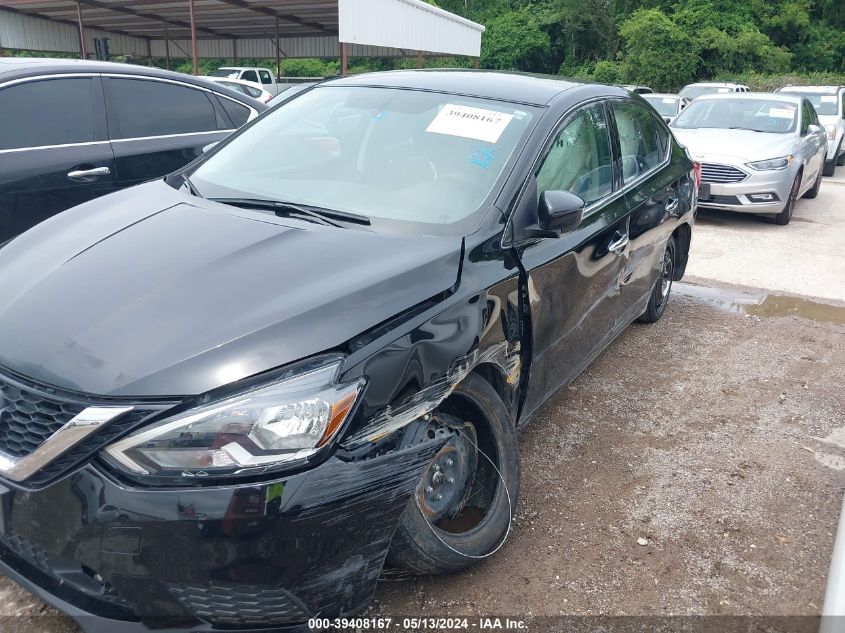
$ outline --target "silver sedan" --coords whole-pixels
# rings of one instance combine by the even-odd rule
[[[759,214],[770,217],[778,224],[789,224],[797,199],[802,196],[814,198],[819,190],[827,146],[825,133],[810,102],[798,96],[764,93],[734,93],[702,96],[695,100],[673,120],[671,127],[678,140],[687,147],[695,160],[701,163],[700,207]]]

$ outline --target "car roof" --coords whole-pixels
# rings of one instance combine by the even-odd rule
[[[737,83],[729,82],[696,82],[687,85],[686,87],[697,86],[702,86],[725,87],[745,87],[745,85]]]
[[[840,90],[842,86],[831,85],[829,86],[786,86],[778,89],[778,93],[787,92],[809,93],[830,94],[834,94]]]
[[[330,86],[364,86],[406,88],[443,92],[544,106],[550,103],[556,97],[567,90],[586,84],[555,76],[512,72],[463,69],[423,69],[369,73],[340,78],[321,83],[319,87]],[[623,88],[607,86],[608,94],[617,94],[623,96],[628,94]]]
[[[723,93],[704,95],[696,98],[695,101],[716,100],[747,100],[751,99],[756,100],[775,100],[794,103],[800,105],[802,101],[802,97],[798,95],[794,96],[782,93],[747,92],[745,93]]]
[[[669,98],[678,99],[683,98],[679,94],[671,93],[647,93],[645,94],[639,95],[644,98]]]
[[[258,101],[240,92],[211,81],[206,77],[201,77],[150,67],[132,64],[86,60],[51,58],[14,58],[0,57],[0,83],[13,79],[44,75],[68,73],[95,73],[124,74],[174,80],[216,91],[261,111],[267,106],[256,107]]]

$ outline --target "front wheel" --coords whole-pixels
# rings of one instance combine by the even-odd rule
[[[822,181],[822,172],[820,171],[815,182],[814,183],[813,187],[804,194],[803,197],[808,199],[812,199],[816,198],[819,192]]]
[[[670,237],[667,243],[662,257],[660,273],[650,296],[646,311],[637,319],[641,322],[650,323],[658,321],[662,316],[665,311],[669,301],[674,274],[675,252],[675,243],[674,238]]]
[[[786,203],[783,210],[777,215],[772,218],[772,220],[775,224],[782,225],[788,225],[793,215],[794,209],[797,202],[798,194],[802,177],[802,172],[799,171],[793,183]]]
[[[492,386],[480,376],[471,373],[456,388],[451,396],[432,416],[432,422],[452,435],[429,465],[400,519],[392,542],[388,561],[417,573],[427,574],[455,572],[468,567],[498,550],[507,537],[519,493],[520,464],[516,437],[507,409]]]

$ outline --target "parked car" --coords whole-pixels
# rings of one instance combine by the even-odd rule
[[[244,94],[263,103],[267,104],[275,96],[263,89],[262,85],[236,79],[232,79],[208,76],[207,79],[219,85],[225,86],[236,91]]]
[[[52,59],[0,58],[0,239],[0,243],[63,210],[108,193],[165,175],[195,159],[205,145],[223,138],[267,107],[240,93],[202,79],[156,69],[125,64]]]
[[[656,110],[659,115],[668,123],[688,105],[689,100],[676,94],[672,94],[652,93],[643,95],[643,98]]]
[[[845,114],[845,86],[788,86],[778,89],[779,93],[798,95],[810,101],[816,110],[820,123],[824,126],[827,136],[827,151],[823,174],[827,176],[833,176],[835,172],[835,167],[845,165]]]
[[[233,67],[222,67],[210,73],[208,77],[235,79],[259,85],[266,91],[275,96],[286,89],[288,85],[282,85],[278,83],[276,78],[272,72],[266,68],[260,67]]]
[[[653,93],[653,89],[647,86],[635,85],[624,85],[622,87],[630,92],[637,94],[644,94]]]
[[[397,71],[330,80],[269,111],[176,174],[95,200],[41,224],[0,248],[0,389],[5,403],[0,436],[2,492],[1,571],[94,631],[156,624],[189,631],[258,626],[263,630],[356,612],[370,602],[385,559],[421,573],[454,572],[494,553],[508,536],[519,495],[520,463],[516,437],[551,394],[574,379],[632,320],[658,321],[687,263],[697,190],[695,164],[649,105],[620,88],[515,74],[472,71]],[[96,521],[83,521],[80,505],[93,503],[73,495],[68,481],[80,490],[97,490],[97,503],[111,509]]]
[[[741,84],[726,82],[698,82],[686,86],[681,90],[679,94],[690,101],[704,95],[715,94],[746,93],[751,91],[748,86]]]
[[[780,93],[709,94],[697,98],[673,120],[671,127],[677,139],[689,149],[695,159],[701,163],[702,187],[699,196],[699,207],[765,215],[780,225],[788,225],[799,197],[815,198],[819,191],[826,148],[826,137],[813,107],[807,99]]]

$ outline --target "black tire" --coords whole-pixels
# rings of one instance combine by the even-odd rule
[[[812,188],[807,191],[803,196],[803,198],[812,199],[816,198],[819,192],[822,181],[822,172],[820,171],[814,184]]]
[[[659,320],[665,311],[670,297],[675,265],[675,243],[674,238],[670,237],[665,248],[662,259],[660,272],[650,296],[646,311],[637,320],[644,323],[653,323]]]
[[[824,176],[834,176],[835,170],[837,163],[832,160],[824,162],[823,173]]]
[[[839,166],[845,166],[845,151],[842,151],[842,152],[838,157],[836,161],[836,165]]]
[[[467,500],[488,505],[482,519],[461,532],[462,527],[444,528],[444,519],[433,522],[421,511],[420,500],[435,463],[429,467],[401,516],[391,545],[388,562],[420,574],[451,573],[467,568],[497,549],[507,536],[519,493],[520,465],[518,446],[510,415],[493,387],[479,375],[469,374],[456,388],[452,395],[435,413],[435,419],[441,410],[445,419],[470,422],[475,432],[476,444],[495,464],[501,474],[501,479],[484,455],[476,455],[469,489],[461,497],[461,508],[468,506]],[[459,526],[464,510],[460,509],[462,514],[455,519],[445,519],[452,526]],[[483,515],[477,508],[469,508],[474,516]]]
[[[797,200],[803,171],[799,171],[794,181],[784,208],[779,214],[770,219],[772,222],[779,225],[787,225],[791,220]]]

